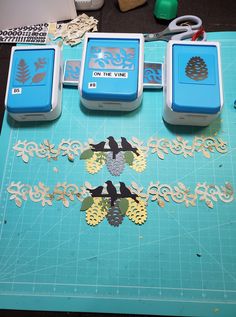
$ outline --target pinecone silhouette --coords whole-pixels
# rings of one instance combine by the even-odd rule
[[[189,60],[185,69],[186,76],[196,81],[200,81],[206,79],[208,76],[208,71],[207,66],[205,62],[202,58],[198,56],[194,56]]]
[[[124,215],[121,214],[119,207],[119,200],[116,200],[113,207],[110,207],[106,216],[107,219],[109,224],[115,227],[118,227],[123,221]]]
[[[107,158],[106,162],[107,168],[112,175],[115,176],[119,176],[123,171],[125,167],[125,163],[124,154],[121,152],[120,152],[117,154],[115,159],[113,159],[113,155],[112,152],[108,152],[107,154]]]
[[[26,60],[22,59],[19,62],[18,67],[17,65],[17,70],[16,79],[17,81],[24,84],[29,78],[30,80],[30,75],[28,66],[25,61]]]

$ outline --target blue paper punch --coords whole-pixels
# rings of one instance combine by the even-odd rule
[[[7,111],[11,117],[18,121],[39,121],[56,119],[61,114],[61,105],[62,83],[60,76],[61,76],[61,49],[56,46],[22,46],[12,48],[8,78],[5,101],[5,106]]]
[[[222,77],[221,68],[220,47],[218,42],[204,42],[182,41],[170,41],[167,47],[167,51],[165,67],[165,76],[166,80],[164,89],[165,91],[165,102],[163,116],[164,120],[170,124],[206,126],[210,124],[221,113],[223,105],[223,100]]]
[[[162,88],[163,72],[162,63],[158,63],[152,62],[148,63],[144,62],[144,38],[143,34],[105,33],[88,33],[85,35],[83,52],[81,61],[77,60],[67,60],[64,69],[64,77],[63,81],[64,85],[74,85],[78,87],[82,104],[87,108],[94,110],[130,111],[135,109],[141,104],[143,93],[143,88]]]
[[[82,103],[88,108],[93,109],[100,108],[109,110],[113,107],[122,110],[134,110],[141,102],[143,87],[143,77],[144,51],[143,49],[144,39],[142,34],[116,35],[118,34],[92,34],[85,37],[84,47],[81,66],[81,70],[79,88]]]
[[[102,33],[93,34],[89,32],[85,40],[82,61],[68,60],[65,65],[64,84],[75,85],[79,84],[79,89],[82,103],[89,109],[106,110],[121,110],[130,111],[139,106],[144,88],[164,88],[165,101],[163,111],[163,119],[170,124],[185,125],[207,126],[221,114],[223,103],[223,96],[221,66],[220,47],[218,42],[176,41],[169,41],[167,45],[166,56],[164,67],[165,74],[163,77],[163,65],[157,62],[153,63],[146,63],[143,59],[143,45],[142,35]]]

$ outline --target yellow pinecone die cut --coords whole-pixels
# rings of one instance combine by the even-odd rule
[[[86,167],[87,171],[91,174],[95,174],[99,172],[103,167],[106,161],[105,156],[99,152],[94,152],[93,156],[91,158],[86,160]]]
[[[146,166],[146,157],[142,150],[139,148],[137,148],[138,150],[139,155],[136,155],[134,152],[134,158],[132,164],[129,166],[137,172],[143,172],[145,170]]]
[[[93,199],[94,201],[91,207],[86,210],[86,221],[89,225],[94,226],[98,225],[106,216],[107,214],[108,208],[104,202],[103,203],[103,198],[99,197],[94,197]]]
[[[129,206],[126,212],[126,216],[132,221],[136,224],[142,225],[147,219],[147,215],[146,202],[142,200],[139,198],[136,199],[140,201],[139,202],[138,204],[134,199],[130,198],[128,198],[129,204]]]

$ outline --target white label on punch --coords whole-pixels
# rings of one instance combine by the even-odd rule
[[[108,78],[122,78],[127,79],[128,77],[128,72],[117,72],[101,71],[93,71],[93,75],[92,75],[93,77]]]
[[[96,82],[89,82],[88,84],[88,88],[91,89],[95,89],[96,87]]]
[[[12,94],[21,94],[22,92],[22,88],[13,88],[12,90]]]

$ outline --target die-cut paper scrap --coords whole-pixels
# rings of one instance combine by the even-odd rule
[[[64,207],[69,208],[71,204],[75,205],[78,201],[81,203],[80,210],[86,214],[85,218],[88,225],[96,226],[106,218],[107,222],[112,226],[117,227],[121,225],[126,217],[134,223],[138,225],[142,225],[146,222],[148,215],[147,205],[149,201],[157,204],[160,208],[164,208],[167,203],[173,202],[179,204],[183,204],[187,207],[195,207],[198,200],[205,203],[208,208],[214,208],[214,205],[219,201],[226,203],[231,203],[234,199],[234,190],[231,184],[227,182],[222,186],[204,183],[197,183],[193,191],[180,181],[175,185],[163,184],[159,182],[150,182],[146,190],[133,181],[130,185],[120,182],[115,184],[109,180],[103,184],[93,187],[89,182],[85,182],[82,186],[76,184],[58,183],[52,189],[41,182],[33,186],[19,182],[11,182],[7,189],[11,200],[15,202],[16,206],[21,207],[23,203],[29,200],[35,203],[40,203],[43,207],[50,206],[57,203],[62,203]]]

